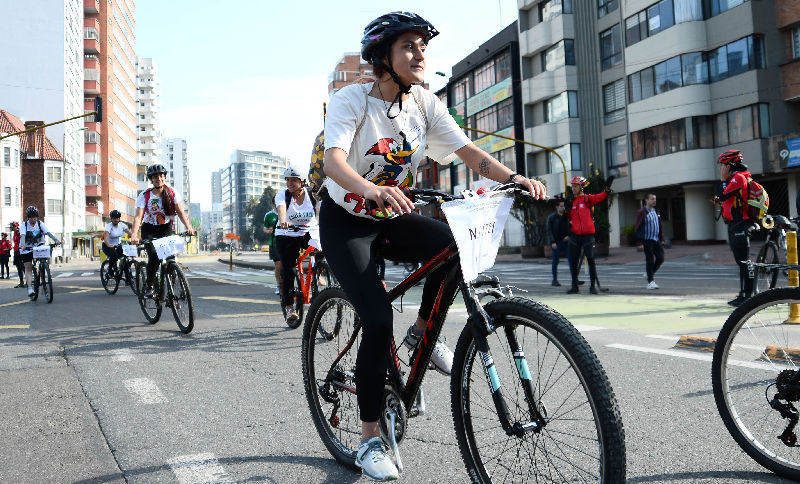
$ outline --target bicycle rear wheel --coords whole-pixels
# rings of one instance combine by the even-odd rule
[[[154,294],[153,298],[144,298],[147,273],[146,274],[147,266],[146,262],[140,262],[137,266],[137,277],[138,299],[140,307],[145,317],[149,323],[154,324],[158,322],[162,312],[162,308],[161,304],[158,300],[158,294]]]
[[[320,261],[314,266],[313,271],[314,274],[312,278],[312,292],[311,296],[312,300],[318,295],[321,290],[338,285],[336,280],[330,268],[326,262]]]
[[[302,368],[306,396],[314,423],[323,442],[333,457],[342,465],[357,470],[355,459],[361,436],[361,424],[355,386],[355,371],[357,351],[361,341],[359,319],[343,291],[336,286],[320,292],[312,303],[303,329],[302,350]],[[322,328],[331,328],[335,326],[340,328],[332,339],[320,336]],[[329,372],[333,363],[341,353],[341,357],[333,371]]]
[[[40,279],[42,284],[44,297],[47,303],[52,303],[54,297],[53,292],[52,282],[49,265],[44,263],[40,267],[40,271],[41,275]]]
[[[800,480],[800,448],[791,443],[792,438],[788,433],[790,420],[783,418],[781,408],[790,411],[795,408],[800,395],[800,388],[790,382],[800,363],[800,325],[783,323],[790,317],[790,304],[800,302],[800,288],[778,288],[750,298],[732,312],[720,332],[715,348],[712,365],[712,384],[718,411],[729,432],[742,449],[759,464],[777,474],[790,479]],[[779,438],[787,431],[787,444]]]
[[[178,327],[185,334],[190,333],[194,326],[194,321],[193,302],[189,285],[182,270],[177,263],[170,263],[167,269],[167,292],[168,304],[171,308]]]
[[[520,436],[508,435],[501,425],[493,399],[487,371],[470,327],[466,326],[456,347],[451,384],[451,405],[458,442],[471,482],[568,482],[625,483],[626,470],[624,432],[617,403],[606,375],[592,349],[575,328],[562,316],[543,305],[523,298],[505,298],[486,303],[485,309],[498,329],[487,338],[497,373],[502,384],[500,391],[508,407],[512,424],[526,424],[532,420],[520,375],[527,370],[530,376],[535,402],[546,422],[539,431],[528,431]],[[510,346],[513,338],[527,357],[528,369],[516,362]]]
[[[134,295],[138,296],[138,290],[136,280],[136,273],[135,273],[137,262],[128,260],[126,263],[124,276],[128,285],[131,289]]]
[[[118,287],[118,283],[115,278],[111,273],[112,269],[108,259],[101,264],[100,275],[101,283],[105,291],[109,294],[116,294]]]
[[[758,266],[756,274],[756,280],[754,286],[754,295],[772,289],[776,286],[779,273],[779,269],[768,269]],[[778,264],[779,262],[777,247],[774,242],[770,241],[761,248],[756,260],[757,263],[774,264]]]

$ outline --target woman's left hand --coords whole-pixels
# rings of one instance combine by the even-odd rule
[[[529,191],[532,197],[536,199],[545,199],[547,196],[546,191],[546,187],[539,181],[521,177],[515,179],[514,182],[522,186]]]

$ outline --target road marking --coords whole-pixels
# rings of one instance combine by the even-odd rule
[[[229,477],[218,461],[212,453],[203,453],[194,455],[180,456],[169,460],[168,464],[178,480],[182,484],[236,484]]]
[[[627,350],[683,358],[711,362],[714,356],[706,354],[697,354],[690,351],[682,350],[666,350],[618,344],[611,344],[606,347]],[[768,362],[763,362],[745,361],[729,359],[727,363],[730,366],[736,366],[760,370],[770,371],[774,371],[774,366],[781,367],[786,366],[778,362],[774,361]]]
[[[137,378],[124,381],[124,384],[127,390],[139,398],[140,403],[145,404],[166,403],[169,401],[162,393],[154,381],[147,378]]]
[[[81,277],[85,277],[94,275],[94,272],[85,272],[80,274]]]
[[[105,289],[101,288],[87,288],[80,290],[72,291],[66,294],[75,294],[88,292],[97,291],[102,291]]]
[[[27,329],[31,326],[27,325],[3,325],[5,326],[0,326],[0,329]]]
[[[111,359],[114,361],[126,362],[135,360],[129,349],[124,348],[120,349],[114,350],[114,357]]]
[[[575,324],[573,325],[580,333],[587,332],[600,330],[604,330],[608,328],[592,326],[588,325]]]
[[[219,296],[207,296],[205,297],[200,297],[197,299],[219,300],[235,302],[251,303],[266,304],[279,304],[279,302],[277,301],[255,300],[251,299],[239,298],[231,298]]]
[[[60,274],[55,276],[55,278],[66,278],[72,276],[73,273],[71,272],[66,272],[64,273],[60,273]]]
[[[0,307],[10,306],[15,305],[22,304],[30,301],[30,299],[26,300],[23,300],[9,303],[1,304],[0,303]]]
[[[224,279],[212,277],[205,277],[210,280],[221,283],[231,284],[234,285],[247,285],[249,284],[238,282],[232,281]]]
[[[243,313],[239,314],[217,315],[212,316],[219,319],[224,318],[240,318],[262,316],[283,315],[283,312],[263,312],[259,313]]]
[[[668,340],[670,341],[677,342],[680,338],[675,336],[667,335],[646,335],[646,337],[651,338]]]

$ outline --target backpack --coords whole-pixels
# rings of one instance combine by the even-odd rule
[[[750,178],[747,179],[748,195],[746,202],[746,212],[750,220],[757,221],[762,219],[767,212],[769,207],[769,198],[767,192],[762,185]]]
[[[308,178],[310,187],[313,195],[312,199],[321,200],[327,190],[324,185],[327,178],[324,172],[324,155],[325,151],[324,142],[324,129],[315,138]],[[353,140],[356,138],[366,119],[369,103],[369,90],[362,87],[365,96],[363,113],[354,133]],[[412,88],[411,94],[421,113],[426,125],[426,130],[430,129],[428,118],[426,113]]]
[[[309,189],[311,187],[304,187],[306,194],[309,198],[311,200],[312,206],[316,210],[317,200],[312,194]],[[285,202],[287,211],[289,206],[292,196],[289,190],[285,188]]]
[[[148,188],[144,193],[144,205],[145,203],[144,212],[145,214],[149,213],[149,201],[151,196],[151,192],[152,188]],[[173,201],[175,197],[175,193],[174,191],[171,187],[167,186],[166,188],[168,188],[173,199]]]

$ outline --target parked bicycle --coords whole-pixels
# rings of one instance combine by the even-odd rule
[[[117,292],[119,285],[123,278],[126,285],[130,287],[134,295],[138,295],[136,280],[136,270],[137,262],[134,255],[129,256],[123,253],[122,257],[112,264],[107,260],[101,264],[100,277],[102,285],[106,292],[113,295]],[[135,246],[130,246],[134,248],[135,254]]]
[[[305,305],[310,304],[315,297],[319,294],[320,290],[337,284],[328,264],[322,258],[322,252],[310,245],[299,255],[293,271],[294,278],[292,299],[298,316],[297,320],[287,321],[287,325],[294,330],[302,324]],[[292,226],[285,230],[300,231],[308,227]],[[283,315],[286,316],[286,308],[282,305]],[[302,263],[307,259],[305,270]]]
[[[746,300],[730,315],[719,333],[714,352],[712,366],[712,384],[717,407],[724,424],[738,445],[759,464],[777,474],[790,479],[800,480],[800,446],[797,439],[796,428],[800,415],[797,403],[800,399],[800,308],[800,288],[784,287],[765,291]],[[777,265],[770,268],[780,270],[799,270],[800,266]]]
[[[403,359],[392,340],[390,367],[386,380],[380,424],[383,437],[391,446],[399,470],[403,471],[398,446],[407,434],[409,419],[425,414],[424,394],[421,387],[449,308],[460,289],[468,312],[468,319],[456,346],[451,379],[451,405],[458,444],[471,482],[484,483],[506,481],[624,483],[626,471],[624,433],[618,406],[608,378],[591,347],[567,319],[539,302],[513,296],[511,287],[502,287],[497,277],[480,276],[473,282],[464,281],[460,265],[456,263],[445,279],[436,300],[430,322],[419,345]],[[355,370],[361,323],[345,293],[338,287],[323,290],[312,303],[303,329],[302,362],[305,391],[314,424],[326,447],[339,463],[356,471],[355,458],[360,443],[361,425],[356,397]],[[388,292],[390,300],[395,301],[436,268],[459,257],[459,249],[454,242]],[[417,206],[463,198],[432,190],[411,190],[411,196]],[[497,189],[509,197],[523,192],[503,184]],[[485,304],[480,301],[488,297],[491,301]]]
[[[779,265],[787,263],[787,255],[786,232],[791,231],[797,232],[798,226],[798,219],[792,219],[779,215],[767,215],[761,220],[761,225],[766,232],[766,240],[756,259],[757,264]],[[776,287],[781,272],[784,277],[788,277],[788,270],[773,268],[762,265],[757,267],[756,280],[754,287],[754,295]]]
[[[143,261],[138,262],[136,269],[136,283],[140,307],[147,321],[153,324],[158,322],[162,313],[162,304],[171,309],[176,322],[182,333],[187,334],[193,330],[194,324],[194,313],[190,287],[181,266],[177,263],[175,255],[170,255],[159,262],[153,283],[153,297],[145,297],[145,287],[147,276],[147,263]],[[147,239],[142,241],[141,247],[156,243],[160,240],[169,239],[169,236],[159,239]],[[177,234],[182,237],[189,236],[188,232]]]
[[[53,243],[35,247],[33,249],[32,272],[34,293],[29,297],[35,302],[38,298],[40,285],[43,290],[43,294],[47,303],[52,303],[54,298],[52,280],[50,271],[49,262],[51,255],[52,249],[61,243]]]

